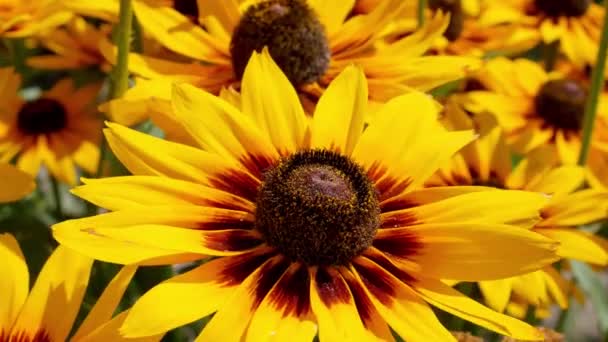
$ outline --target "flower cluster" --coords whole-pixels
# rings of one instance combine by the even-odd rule
[[[608,263],[608,89],[604,81],[608,32],[604,7],[590,0],[333,0],[0,0],[0,95],[0,256],[6,272],[0,285],[0,342],[119,341],[433,341],[506,340],[548,341],[608,335],[608,291],[601,285]],[[587,302],[594,306],[598,324],[588,331],[576,330],[571,323]],[[37,279],[30,291],[30,274]]]

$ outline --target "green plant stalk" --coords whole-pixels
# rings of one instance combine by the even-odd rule
[[[419,0],[418,2],[417,17],[418,27],[422,27],[424,25],[425,21],[425,12],[427,5],[427,0]]]
[[[546,71],[552,71],[555,66],[559,52],[560,40],[555,41],[548,44],[544,44],[543,48],[543,52],[544,66]]]
[[[62,206],[61,194],[59,181],[51,175],[49,173],[49,178],[51,185],[53,195],[55,204],[54,210],[55,218],[56,218],[58,222],[63,221],[64,217]]]
[[[592,72],[591,87],[585,108],[581,148],[578,161],[578,165],[585,166],[588,158],[593,132],[599,96],[600,93],[603,88],[605,67],[607,54],[608,42],[608,18],[605,18],[603,24],[599,47],[597,55],[596,64]],[[604,7],[608,12],[608,0],[604,0]]]
[[[10,54],[13,66],[17,72],[23,75],[27,69],[26,62],[27,54],[24,40],[19,38],[12,38],[4,40]]]

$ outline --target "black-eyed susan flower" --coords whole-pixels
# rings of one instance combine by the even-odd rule
[[[0,257],[3,263],[2,296],[0,303],[0,341],[22,341],[43,342],[66,341],[119,341],[127,340],[119,335],[118,328],[126,316],[126,311],[112,318],[115,310],[136,269],[132,266],[124,267],[108,285],[77,330],[70,336],[71,331],[82,303],[89,279],[93,260],[63,246],[58,247],[47,260],[30,291],[30,282],[28,269],[24,257],[16,239],[11,234],[0,234]],[[160,336],[153,336],[140,341],[160,341]]]
[[[480,138],[466,147],[427,181],[425,185],[448,192],[450,188],[458,189],[465,185],[489,186],[500,189],[514,189],[540,192],[551,196],[550,200],[541,210],[541,220],[529,229],[559,242],[558,255],[565,260],[576,260],[598,265],[608,265],[608,242],[598,236],[586,231],[577,229],[578,226],[592,223],[608,218],[608,192],[599,190],[580,190],[584,182],[584,169],[576,166],[558,166],[555,154],[547,150],[553,148],[549,146],[541,147],[533,151],[513,169],[511,161],[511,154],[501,129],[490,114],[481,114],[472,119],[464,112],[456,102],[450,102],[446,108],[445,123],[452,129],[475,129],[480,133]],[[512,314],[518,317],[524,317],[529,305],[541,309],[536,313],[541,315],[555,302],[563,308],[567,307],[571,289],[568,283],[553,266],[548,266],[540,270],[519,276],[498,280],[479,282],[479,286],[488,305],[500,312],[506,309]]]
[[[0,3],[0,37],[17,38],[28,37],[39,32],[59,26],[69,21],[73,14],[64,7],[61,1],[55,0],[20,1],[16,0],[2,0]]]
[[[354,1],[338,2],[296,0],[234,1],[213,0],[204,2],[186,1],[133,1],[134,10],[144,29],[169,49],[194,60],[190,63],[179,63],[132,53],[129,67],[132,72],[146,79],[169,77],[174,80],[190,83],[216,94],[223,88],[240,83],[246,63],[252,52],[268,48],[272,57],[302,94],[303,99],[314,102],[330,81],[349,64],[355,63],[361,66],[368,80],[370,100],[382,102],[412,89],[425,91],[462,77],[470,70],[479,67],[478,59],[468,57],[424,56],[433,41],[442,34],[448,24],[447,17],[436,15],[427,25],[408,37],[401,37],[388,43],[383,39],[385,30],[409,5],[407,1],[393,0],[381,0],[370,13],[350,16]],[[117,103],[111,114],[120,118],[142,106],[140,101],[128,98]],[[159,98],[170,99],[170,92]]]
[[[0,106],[0,160],[9,161],[16,157],[16,163],[19,168],[33,175],[37,174],[41,165],[46,166],[54,177],[68,184],[76,184],[76,165],[90,173],[96,172],[99,155],[100,121],[91,110],[91,105],[95,100],[100,85],[92,84],[76,89],[72,81],[68,79],[61,80],[51,89],[34,100],[25,101],[19,96],[20,78],[11,68],[0,69],[0,85],[3,96],[3,102]]]
[[[566,0],[562,1],[548,0],[507,0],[503,1],[488,1],[488,9],[480,21],[487,24],[492,23],[514,23],[520,25],[521,30],[536,36],[536,41],[548,44],[558,41],[561,50],[571,61],[579,66],[595,63],[602,23],[604,19],[604,8],[591,0]]]
[[[91,24],[87,23],[84,18],[76,16],[65,25],[65,26],[37,34],[34,38],[44,47],[52,53],[38,56],[32,56],[27,59],[27,63],[30,67],[55,70],[88,68],[93,67],[109,71],[109,65],[99,48],[105,40],[109,43],[109,35],[111,31],[111,27],[107,25],[103,25],[98,28]]]
[[[16,168],[9,164],[0,161],[0,203],[15,201],[23,197],[35,189],[35,183],[32,177],[28,174]]]
[[[555,73],[547,74],[538,63],[525,59],[509,60],[505,58],[496,58],[488,62],[483,72],[478,76],[481,86],[486,89],[473,91],[467,94],[470,101],[467,105],[467,109],[476,113],[487,111],[495,115],[500,125],[505,131],[509,143],[517,153],[524,154],[539,146],[546,145],[556,146],[555,150],[561,162],[565,164],[575,164],[580,150],[584,109],[588,91],[586,84],[578,79]],[[596,132],[592,146],[592,160],[597,153],[604,153],[607,136],[608,120],[607,100],[603,95],[600,99],[595,128]]]
[[[426,179],[455,152],[475,138],[472,131],[449,132],[438,124],[436,102],[418,91],[395,98],[381,108],[377,118],[363,131],[368,93],[363,71],[349,66],[329,86],[320,99],[311,121],[305,114],[293,86],[268,54],[254,54],[244,73],[241,98],[225,93],[221,99],[190,85],[176,85],[171,103],[176,117],[194,137],[197,147],[166,141],[111,123],[105,133],[112,149],[134,176],[89,180],[73,193],[113,212],[83,219],[66,221],[54,226],[54,237],[63,244],[100,259],[125,264],[169,264],[214,256],[211,260],[150,290],[133,306],[120,331],[126,336],[144,336],[160,333],[216,312],[197,339],[203,341],[273,339],[311,341],[318,332],[321,341],[393,339],[389,326],[409,341],[454,340],[453,336],[438,322],[428,303],[498,332],[525,339],[542,339],[536,329],[486,308],[442,283],[439,279],[489,280],[533,271],[554,260],[554,241],[513,225],[534,223],[547,198],[539,194],[516,191],[461,191],[461,195],[443,201],[444,194],[420,188]]]

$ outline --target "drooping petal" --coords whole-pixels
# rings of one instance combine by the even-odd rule
[[[78,340],[90,334],[99,327],[100,327],[107,322],[110,321],[125,291],[137,269],[137,266],[126,266],[120,270],[107,286],[86,317],[72,338],[74,340]]]
[[[288,152],[292,153],[303,146],[305,136],[307,129],[307,119],[295,90],[285,75],[272,59],[266,47],[261,53],[254,52],[251,57],[245,69],[241,85],[242,112],[255,120],[261,128],[268,132],[270,139],[277,150],[283,153]]]
[[[235,289],[240,286],[243,281],[254,274],[259,276],[259,269],[270,257],[267,250],[234,257],[225,257],[210,261],[192,270],[164,281],[147,292],[135,303],[121,328],[121,332],[128,337],[152,336],[204,317],[218,310],[228,304],[228,300],[235,295]],[[172,315],[167,315],[166,307],[172,307]],[[245,302],[237,305],[246,307]],[[180,303],[185,305],[174,305]]]
[[[312,313],[309,293],[310,289],[310,279],[308,270],[306,266],[295,262],[289,267],[262,301],[254,314],[248,327],[246,341],[278,341],[287,340],[297,342],[311,342],[317,333],[317,325],[313,318]]]
[[[313,148],[322,148],[335,150],[346,155],[351,154],[363,130],[364,122],[368,98],[367,82],[363,73],[358,67],[348,66],[329,86],[318,101],[313,118],[311,144]]]
[[[532,231],[499,224],[468,223],[434,224],[415,225],[402,228],[380,229],[373,244],[381,250],[391,254],[397,259],[402,258],[408,261],[413,261],[419,265],[421,274],[439,279],[447,279],[467,281],[490,280],[498,279],[525,273],[538,269],[558,259],[555,250],[557,246],[556,242]],[[401,243],[412,248],[398,247]],[[390,245],[384,242],[390,240]]]
[[[546,228],[535,230],[541,234],[559,242],[557,251],[558,255],[564,258],[579,260],[599,265],[604,265],[608,264],[608,243],[600,237],[596,236],[592,233],[579,230],[575,228]]]
[[[19,332],[46,331],[52,341],[65,341],[75,321],[78,312],[81,306],[83,297],[88,283],[93,260],[64,246],[59,246],[48,259],[42,269],[13,327],[13,332]]]
[[[608,192],[590,189],[586,189],[561,197],[557,197],[544,207],[541,214],[544,219],[537,226],[542,227],[576,226],[591,223],[606,218],[608,211],[608,204],[607,200]]]
[[[310,293],[310,300],[313,312],[319,325],[319,338],[323,341],[373,341],[374,337],[363,325],[362,321],[347,283],[336,269],[332,267],[321,267],[317,268],[311,268],[310,273],[311,280]]]
[[[198,336],[195,341],[236,341],[241,339],[254,313],[263,299],[274,286],[287,269],[289,262],[282,256],[276,256],[268,260],[252,272],[232,293],[231,297],[224,303]]]
[[[29,289],[29,274],[26,262],[16,239],[11,234],[0,234],[0,258],[3,263],[4,275],[0,283],[0,297],[5,299],[0,302],[0,331],[9,331],[12,325],[26,300]]]
[[[353,267],[353,271],[358,281],[362,284],[366,294],[385,321],[404,339],[410,342],[439,341],[455,341],[454,337],[442,326],[429,306],[408,286],[376,264],[364,258],[357,258]]]
[[[450,287],[437,280],[431,279],[421,279],[414,286],[415,291],[422,296],[425,300],[438,308],[489,329],[514,338],[524,340],[543,340],[544,336],[542,332],[526,323],[505,315],[496,312],[478,303]]]

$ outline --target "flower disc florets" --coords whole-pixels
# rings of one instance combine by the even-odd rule
[[[551,17],[558,17],[563,16],[572,17],[576,17],[584,15],[591,3],[591,0],[535,0],[535,5],[536,9]]]
[[[64,106],[59,102],[55,100],[46,98],[42,98],[25,103],[21,108],[17,116],[17,126],[20,132],[26,135],[31,135],[48,134],[62,130],[67,124],[67,114]]]
[[[261,51],[266,45],[273,59],[294,85],[298,86],[316,81],[323,75],[329,66],[330,52],[324,28],[313,11],[304,0],[269,0],[250,6],[242,16],[240,21],[234,31],[230,45],[230,49],[235,76],[241,80],[245,68],[253,51]]]
[[[450,22],[445,32],[444,33],[444,37],[450,41],[455,41],[459,37],[462,32],[464,28],[464,14],[461,3],[461,0],[429,0],[428,4],[430,9],[434,11],[441,10],[445,13],[450,13]]]
[[[334,152],[319,150],[310,150],[297,153],[284,160],[267,172],[258,194],[256,216],[256,227],[265,237],[268,243],[293,260],[299,260],[309,265],[336,265],[345,264],[372,244],[379,222],[379,205],[374,186],[360,167],[348,158]]]
[[[558,80],[552,80],[545,83],[540,89],[535,99],[536,112],[542,118],[551,126],[567,130],[578,131],[582,128],[582,123],[587,95],[586,89],[578,81],[567,79],[562,79]]]

